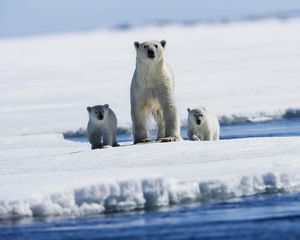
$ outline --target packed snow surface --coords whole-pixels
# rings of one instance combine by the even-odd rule
[[[98,30],[94,32],[8,39],[0,39],[0,218],[64,215],[80,216],[112,211],[122,211],[196,201],[203,202],[250,195],[258,193],[300,190],[300,137],[239,139],[214,142],[193,142],[159,143],[132,145],[130,141],[123,143],[121,147],[91,151],[88,142],[77,142],[64,139],[63,134],[86,128],[88,117],[85,106],[108,103],[117,115],[119,127],[130,131],[131,122],[130,118],[129,87],[135,64],[135,55],[133,42],[151,39],[167,39],[166,57],[176,76],[175,92],[180,118],[185,125],[187,114],[186,107],[206,106],[217,114],[221,122],[225,124],[240,121],[261,121],[299,116],[300,102],[300,67],[300,43],[299,20],[271,21],[209,25],[153,27],[123,31]]]

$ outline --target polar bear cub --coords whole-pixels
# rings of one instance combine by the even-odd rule
[[[117,119],[113,111],[110,109],[108,104],[103,105],[98,105],[91,107],[86,107],[89,114],[89,119],[87,128],[88,138],[91,145],[91,149],[103,148],[111,146],[119,146],[116,139],[117,129]]]
[[[166,44],[166,40],[160,41],[149,41],[141,43],[137,42],[133,42],[137,53],[136,58],[136,68],[132,79],[130,92],[132,125],[133,129],[134,143],[143,143],[151,141],[147,130],[147,119],[149,115],[152,115],[156,121],[158,130],[157,139],[163,142],[176,141],[180,139],[179,124],[175,102],[174,91],[174,78],[172,72],[165,59],[164,55],[164,51]]]
[[[191,140],[205,141],[206,140],[217,140],[219,139],[220,131],[220,127],[219,122],[216,116],[208,110],[205,108],[199,108],[193,109],[187,108],[188,114],[188,139]]]

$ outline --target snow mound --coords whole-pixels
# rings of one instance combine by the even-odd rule
[[[264,111],[255,113],[239,114],[233,114],[220,116],[219,119],[221,125],[241,124],[246,123],[255,123],[268,121],[279,120],[288,120],[298,118],[300,118],[300,109],[294,108],[296,109],[290,108],[289,108],[285,110],[280,110],[273,112],[268,112]]]

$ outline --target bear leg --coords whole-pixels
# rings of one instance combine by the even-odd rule
[[[151,142],[151,140],[149,137],[146,125],[147,124],[146,113],[147,112],[143,111],[132,110],[131,114],[133,123],[133,130],[134,140],[134,144],[140,143],[144,143]]]
[[[105,131],[103,134],[103,146],[113,146],[113,134],[109,131]]]
[[[92,150],[97,149],[102,147],[101,140],[101,135],[99,133],[95,132],[91,134],[89,134],[89,141],[91,145],[91,148]]]
[[[165,137],[165,123],[164,123],[162,111],[158,109],[159,110],[154,111],[153,114],[155,120],[156,120],[158,132],[157,130],[157,137],[156,141],[159,141]]]
[[[117,133],[117,131],[115,131],[113,135],[113,145],[111,146],[115,147],[120,146],[117,141],[116,137]]]

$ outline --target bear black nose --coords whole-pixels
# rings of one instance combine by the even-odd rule
[[[101,113],[98,117],[99,120],[103,120],[104,117]]]
[[[201,120],[197,120],[196,122],[198,126],[199,125],[201,124]]]
[[[148,57],[150,58],[154,58],[155,57],[154,52],[152,49],[149,49],[148,52]]]
[[[149,49],[148,52],[148,54],[154,54],[154,51],[151,49]]]

